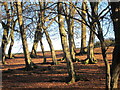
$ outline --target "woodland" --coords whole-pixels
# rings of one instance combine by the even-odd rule
[[[92,2],[89,0],[85,0],[81,1],[77,0],[73,1],[60,1],[60,0],[53,2],[47,2],[46,0],[42,0],[34,2],[22,1],[17,0],[9,2],[4,2],[0,1],[1,8],[0,17],[0,23],[2,27],[1,34],[1,48],[2,80],[2,86],[3,90],[7,88],[9,89],[14,88],[16,89],[21,88],[55,88],[53,89],[62,88],[70,88],[74,89],[83,88],[103,88],[107,90],[112,90],[120,87],[119,77],[120,71],[120,35],[120,1],[113,2],[112,0],[109,1],[95,0]],[[62,50],[55,50],[53,43],[52,37],[56,35],[55,29],[50,29],[55,25],[58,29],[58,33],[60,37],[61,42]],[[14,44],[18,40],[22,40],[22,45],[23,53],[18,53],[14,54],[12,50],[14,48]],[[44,40],[43,42],[43,37],[46,37],[50,50],[51,51],[45,51]],[[75,43],[77,35],[80,35],[80,48],[76,48],[76,44]],[[111,37],[106,39],[105,35],[113,31],[114,38]],[[30,39],[33,40],[32,46],[32,50],[29,51],[28,43]],[[37,50],[39,43],[42,51],[38,52]],[[90,37],[89,38],[88,42],[86,37]],[[95,42],[95,38],[99,39]],[[7,46],[9,48],[7,51]]]

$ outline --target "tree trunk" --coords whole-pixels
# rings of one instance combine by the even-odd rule
[[[20,30],[22,42],[24,52],[25,58],[26,69],[29,70],[33,69],[35,65],[31,60],[28,48],[27,40],[26,33],[24,29],[23,24],[22,12],[22,8],[21,3],[23,3],[18,1],[20,0],[18,0],[16,4],[17,9],[17,13],[18,19]]]
[[[13,58],[12,52],[12,48],[14,44],[14,31],[15,30],[11,29],[11,39],[10,46],[8,52],[8,58]]]
[[[75,52],[74,48],[75,50],[74,39],[74,33],[73,29],[74,25],[73,27],[74,23],[74,20],[72,20],[70,26],[68,28],[68,34],[69,32],[68,36],[69,40],[69,45],[71,58],[74,63],[75,60]]]
[[[66,32],[64,28],[64,17],[61,15],[60,15],[62,12],[61,13],[62,9],[62,3],[60,2],[58,2],[58,17],[59,29],[61,40],[62,45],[64,54],[65,54],[65,58],[67,63],[67,68],[70,80],[71,83],[75,82],[75,74],[73,65],[72,60],[70,54],[68,45]]]
[[[80,54],[83,54],[87,52],[86,43],[86,25],[83,23],[81,23],[81,45]],[[86,2],[83,2],[82,5],[82,16],[85,20],[86,18],[86,10],[85,12],[86,8]],[[83,20],[82,18],[82,22],[86,22]]]
[[[5,53],[8,42],[8,36],[10,24],[10,15],[7,2],[4,2],[3,5],[4,5],[7,17],[7,23],[6,25],[3,21],[2,24],[3,28],[4,28],[2,40],[2,64],[5,64],[5,60],[6,54]]]
[[[74,37],[74,20],[69,17],[66,16],[67,27],[68,29],[68,34],[69,46],[71,58],[74,63],[75,61],[75,52],[74,48],[75,50]],[[69,15],[73,17],[74,17],[75,11],[75,10],[69,2],[70,5],[69,14]]]
[[[46,38],[48,42],[50,49],[52,58],[53,64],[57,65],[56,53],[55,52],[54,48],[52,44],[52,42],[50,38],[49,34],[46,29],[45,26],[44,22],[45,24],[45,16],[44,18],[45,14],[45,11],[41,10],[45,8],[45,2],[39,2],[41,14],[40,18],[42,26],[41,24],[41,27],[43,30],[46,36]]]
[[[46,60],[44,47],[42,40],[42,38],[40,38],[40,44],[42,51],[44,60],[43,63],[46,63]]]
[[[105,42],[102,40],[104,39],[100,39],[101,45],[102,56],[104,61],[106,70],[105,69],[106,75],[106,89],[109,90],[110,88],[110,81],[111,77],[110,72],[110,65],[106,57],[106,49]]]
[[[51,54],[52,58],[53,64],[57,65],[57,61],[55,52],[54,48],[52,44],[52,42],[47,31],[45,30],[44,30],[46,37],[47,40],[50,47]]]
[[[99,41],[100,39],[101,47],[102,55],[105,65],[106,71],[105,69],[106,73],[106,89],[109,90],[110,90],[110,82],[111,78],[110,71],[110,65],[107,59],[106,55],[106,51],[107,51],[104,39],[102,27],[101,27],[99,19],[97,19],[98,31],[98,36],[97,34]]]
[[[14,21],[14,17],[12,17],[11,24],[12,29],[11,27],[10,37],[11,39],[10,46],[8,52],[8,58],[13,58],[12,51],[12,50],[14,43],[14,30],[16,21],[15,23]],[[14,14],[12,3],[10,1],[11,11],[11,16],[15,15]]]
[[[96,23],[94,22],[94,18],[96,18],[96,14],[98,9],[98,6],[99,2],[90,2],[91,10],[92,8],[92,14],[91,12],[93,19],[92,17],[92,22],[89,22],[91,26],[89,41],[87,55],[87,60],[86,58],[85,63],[91,63],[89,64],[96,63],[96,58],[94,56],[94,44],[95,36],[95,32],[94,34]]]
[[[115,39],[115,47],[113,52],[113,56],[111,70],[111,89],[118,88],[118,82],[120,71],[120,1],[118,2],[109,2],[111,3],[112,15],[111,17],[113,22],[114,27]]]
[[[35,32],[34,39],[33,47],[32,48],[31,55],[29,56],[33,57],[37,57],[37,51],[38,43],[39,41],[42,36],[40,35],[42,35],[40,30],[39,29],[41,28],[38,28],[40,26],[37,26],[37,29]],[[39,25],[39,22],[38,23]]]
[[[94,41],[95,35],[93,31],[91,29],[90,34],[89,41],[87,55],[87,60],[86,61],[91,64],[94,63],[95,63],[96,59],[94,56]]]

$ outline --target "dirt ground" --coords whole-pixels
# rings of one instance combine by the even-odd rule
[[[47,88],[51,88],[55,89],[62,88],[67,89],[65,88],[82,89],[88,89],[93,88],[97,89],[101,88],[105,88],[105,67],[104,62],[102,59],[101,51],[100,48],[95,48],[95,56],[98,61],[98,63],[96,64],[86,64],[88,65],[83,64],[80,62],[74,62],[75,71],[78,76],[78,81],[74,83],[70,84],[66,83],[67,78],[68,74],[67,75],[66,62],[64,61],[58,61],[61,62],[57,65],[51,65],[51,59],[50,52],[46,52],[47,62],[48,62],[47,64],[43,64],[43,62],[42,53],[38,53],[39,58],[33,58],[32,61],[39,66],[38,68],[30,71],[25,71],[24,69],[25,65],[24,58],[23,54],[16,54],[14,59],[8,59],[6,60],[7,64],[4,66],[2,66],[2,86],[4,90],[7,88],[11,89],[9,90],[21,88],[23,89],[26,88]],[[113,47],[110,47],[107,52],[107,58],[111,64]],[[62,58],[63,54],[62,51],[56,51],[57,56],[57,60],[58,59]],[[83,60],[88,56],[84,55],[82,56],[76,56],[81,60]],[[119,89],[120,87],[120,80],[119,82]],[[77,51],[78,53],[78,50]]]

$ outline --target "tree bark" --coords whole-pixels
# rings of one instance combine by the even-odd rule
[[[89,40],[88,47],[87,56],[87,60],[86,58],[85,63],[91,63],[89,64],[96,63],[96,58],[94,56],[94,45],[95,35],[94,30],[95,32],[95,27],[96,23],[94,22],[94,18],[93,20],[92,18],[92,22],[89,22],[91,26],[89,27],[91,27]],[[90,2],[91,8],[92,9],[92,13],[91,13],[93,18],[96,16],[96,13],[98,9],[98,2]]]
[[[5,53],[8,42],[8,36],[10,24],[10,15],[8,7],[8,3],[6,2],[4,2],[3,5],[4,5],[7,17],[7,23],[6,25],[3,21],[2,24],[4,31],[3,31],[2,44],[2,64],[5,64],[5,60],[6,54]]]
[[[115,88],[118,88],[118,82],[120,71],[120,1],[118,2],[110,2],[111,4],[112,15],[111,16],[113,22],[115,37],[115,45],[113,53],[113,56],[111,70],[111,90]]]
[[[105,65],[106,71],[105,69],[106,75],[106,89],[109,90],[110,90],[110,82],[111,78],[110,71],[110,65],[107,59],[106,54],[107,56],[106,51],[107,51],[104,39],[103,32],[99,19],[95,19],[97,20],[98,30],[98,35],[97,36],[100,41],[101,47],[102,55]]]
[[[83,23],[81,23],[81,43],[80,54],[83,54],[87,52],[86,43],[86,25]],[[82,16],[85,20],[86,18],[86,10],[85,12],[86,8],[86,2],[83,2],[82,5],[82,10],[81,14],[82,12]],[[82,22],[86,22],[83,20],[82,18]]]
[[[31,60],[28,48],[27,40],[26,33],[24,29],[23,22],[22,11],[22,7],[21,3],[23,3],[18,1],[20,0],[17,0],[16,4],[17,12],[18,19],[19,25],[21,36],[23,48],[24,52],[25,58],[26,69],[29,70],[33,69],[35,65]]]
[[[69,46],[71,58],[74,63],[75,61],[75,50],[74,37],[74,20],[69,17],[66,16],[67,27],[68,29],[68,34]],[[70,16],[74,17],[75,11],[76,10],[72,7],[71,3],[69,3],[70,5],[69,12],[69,16]]]
[[[14,30],[16,21],[15,23],[14,18],[13,16],[12,18],[11,23],[11,28],[12,26],[11,30],[10,35],[11,40],[8,52],[8,58],[13,58],[12,51],[12,50],[14,43]],[[11,2],[10,1],[11,11],[11,16],[12,16],[14,15],[13,6]]]
[[[8,52],[8,58],[13,58],[12,52],[12,48],[14,44],[14,31],[15,30],[11,29],[11,39],[10,46]]]
[[[40,38],[40,44],[42,51],[44,60],[43,63],[46,63],[46,60],[44,47],[42,40],[42,38]]]
[[[94,41],[95,35],[93,31],[90,31],[90,35],[89,40],[88,49],[87,58],[89,59],[89,63],[94,63],[95,59],[96,60],[94,56]]]
[[[41,27],[43,30],[46,36],[46,38],[48,42],[50,48],[52,60],[54,65],[57,65],[56,52],[55,54],[54,46],[53,48],[52,42],[50,38],[48,31],[47,33],[46,27],[44,23],[45,23],[45,16],[44,18],[45,15],[45,11],[41,10],[44,9],[45,9],[45,2],[39,2],[41,14],[40,18],[41,22]]]
[[[58,2],[58,17],[59,29],[61,40],[62,45],[64,54],[65,54],[65,58],[67,63],[67,68],[70,80],[71,83],[75,82],[75,75],[73,63],[71,58],[68,45],[66,32],[64,28],[64,17],[61,15],[60,15],[62,12],[62,3],[60,2]]]
[[[54,48],[52,44],[52,42],[47,31],[44,29],[44,30],[46,37],[47,40],[50,47],[51,54],[53,63],[54,65],[58,65],[57,64],[56,54]]]
[[[37,57],[37,51],[38,43],[40,39],[41,37],[42,39],[41,29],[40,31],[39,24],[41,22],[38,22],[37,30],[35,31],[34,40],[34,41],[31,53],[31,57]]]

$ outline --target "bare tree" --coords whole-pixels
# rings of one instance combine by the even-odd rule
[[[63,49],[63,50],[67,64],[67,67],[70,80],[71,83],[75,82],[75,74],[73,65],[71,57],[69,50],[67,39],[67,35],[65,34],[67,34],[64,27],[64,18],[61,14],[63,9],[62,4],[61,2],[58,2],[58,19],[59,29],[61,40],[62,45]]]
[[[17,0],[16,5],[17,10],[17,14],[19,25],[20,31],[22,42],[24,52],[25,58],[26,69],[29,70],[33,69],[33,68],[37,66],[31,61],[30,54],[28,48],[27,40],[26,36],[26,32],[24,28],[23,22],[22,9],[22,4],[20,3],[23,3],[19,1],[19,0]]]
[[[91,28],[90,33],[89,40],[87,54],[87,60],[86,58],[85,63],[95,63],[96,62],[96,58],[94,56],[94,47],[95,33],[92,31],[95,31],[96,23],[95,24],[93,18],[91,22],[89,22],[90,24],[90,30]],[[98,9],[98,2],[90,2],[91,7],[92,11],[91,12],[91,16],[94,17],[95,16]]]
[[[41,13],[40,15],[41,11],[40,9],[37,14],[38,18],[36,30],[34,36],[34,40],[32,49],[31,53],[31,57],[37,57],[37,49],[39,41],[40,41],[40,46],[42,50],[44,61],[43,60],[44,64],[46,61],[45,52],[43,42],[42,40],[43,34],[44,31],[43,31],[41,23]],[[37,5],[37,4],[36,3],[36,5]]]
[[[3,4],[5,8],[7,19],[7,23],[4,23],[2,20],[2,26],[4,30],[3,32],[2,43],[2,63],[5,64],[5,60],[6,54],[5,53],[8,42],[8,37],[10,26],[10,15],[8,7],[8,3],[7,2],[3,2]]]
[[[13,58],[12,51],[12,50],[14,43],[14,31],[15,25],[17,20],[14,21],[14,17],[15,11],[13,10],[14,4],[13,6],[12,2],[10,2],[11,12],[11,17],[12,15],[11,20],[11,27],[10,38],[11,40],[8,52],[8,58]]]
[[[69,17],[67,17],[69,16],[73,17],[74,17],[75,13],[75,10],[71,4],[73,2],[70,2],[69,5],[69,10],[67,4],[65,8],[66,10],[63,12],[68,15],[68,16],[65,16],[67,24],[68,32],[68,34],[69,46],[71,58],[74,63],[75,59],[75,52],[74,48],[75,50],[74,37],[74,19],[72,19]]]
[[[83,18],[85,18],[81,20],[83,20],[82,22],[85,22],[83,23],[81,23],[81,43],[80,54],[83,54],[87,52],[86,41],[86,24],[84,24],[86,22],[84,20],[86,18],[86,9],[87,5],[85,0],[82,2],[82,11],[81,12]]]
[[[55,64],[56,66],[57,63],[56,54],[51,40],[48,32],[47,33],[47,28],[48,28],[50,24],[51,26],[51,22],[48,26],[45,26],[45,22],[47,21],[47,18],[45,18],[45,2],[39,2],[40,8],[41,13],[40,11],[41,15],[40,17],[42,18],[40,18],[41,22],[41,29],[42,27],[44,34],[45,32],[46,38],[47,40],[50,48],[52,60],[54,65]]]

